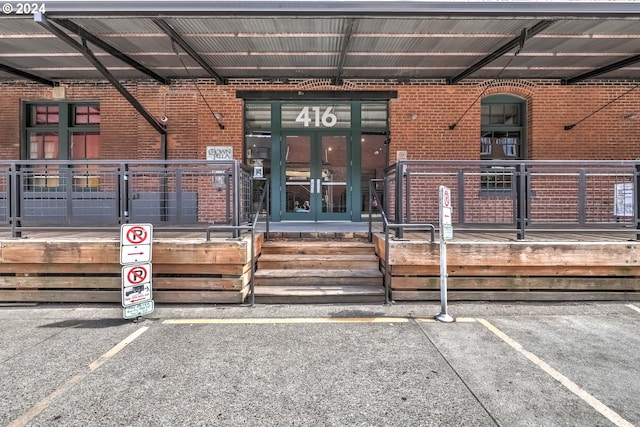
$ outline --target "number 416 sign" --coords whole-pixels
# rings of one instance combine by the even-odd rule
[[[329,106],[321,113],[321,107],[317,106],[309,107],[302,107],[302,109],[294,121],[297,123],[302,123],[304,127],[323,127],[330,128],[335,126],[338,120],[337,116],[333,112],[333,106]]]

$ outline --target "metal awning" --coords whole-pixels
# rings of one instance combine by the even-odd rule
[[[280,2],[268,1],[50,1],[35,3],[48,21],[88,48],[111,75],[120,81],[146,79],[167,83],[166,79],[207,78],[221,84],[257,79],[278,82],[303,79],[329,79],[338,84],[350,79],[384,79],[391,82],[418,79],[438,79],[453,84],[469,79],[507,78],[512,79],[549,79],[571,84],[590,79],[638,80],[640,75],[640,3],[635,1],[499,1],[308,1],[304,0]],[[17,8],[27,4],[10,1],[4,4],[4,15],[0,17],[0,80],[22,80],[31,76],[40,83],[85,79],[104,80],[104,76],[85,55],[35,20],[33,15],[19,15]]]

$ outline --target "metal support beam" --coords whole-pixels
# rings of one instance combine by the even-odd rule
[[[214,77],[218,84],[225,84],[228,82],[216,72],[193,48],[165,21],[161,19],[153,19],[153,22],[176,43],[212,77]]]
[[[36,13],[33,20],[82,54],[120,93],[146,120],[152,127],[162,135],[166,135],[166,128],[155,119],[126,89],[108,70],[95,56],[86,45],[86,40],[83,39],[83,44],[79,43],[59,28],[53,24],[42,13]]]
[[[51,80],[46,79],[18,69],[2,64],[0,64],[0,70],[18,76],[25,78],[29,80],[53,87],[57,86],[57,83]]]
[[[346,55],[350,46],[354,29],[354,19],[350,18],[345,29],[344,37],[336,75],[334,79],[334,84],[338,86],[342,84],[343,79],[342,75],[344,70],[344,66],[346,59]]]
[[[614,63],[582,74],[571,78],[564,79],[560,80],[563,85],[569,85],[603,74],[640,62],[640,54],[634,56]]]
[[[166,85],[170,84],[170,80],[161,76],[120,51],[79,26],[70,20],[66,19],[61,19],[59,20],[52,20],[57,24],[76,34],[86,40],[113,56],[143,73],[154,79],[162,84]]]
[[[533,37],[547,28],[556,21],[551,20],[544,20],[529,28],[525,28],[520,35],[516,37],[495,51],[468,68],[455,76],[447,79],[447,84],[455,84],[471,74],[482,68],[516,47],[520,46],[521,49],[526,40]]]

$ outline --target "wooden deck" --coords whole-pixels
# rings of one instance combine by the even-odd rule
[[[527,301],[576,300],[640,300],[640,243],[636,240],[636,229],[615,233],[585,232],[547,233],[529,232],[525,240],[517,241],[513,233],[488,233],[455,231],[453,240],[447,243],[449,300]],[[97,302],[120,303],[122,296],[121,266],[119,262],[119,230],[80,232],[53,231],[24,233],[23,238],[0,237],[0,302]],[[203,231],[164,232],[154,232],[153,249],[153,299],[158,303],[246,304],[251,276],[251,238],[231,239],[229,233],[214,233],[208,243]],[[439,243],[429,243],[424,233],[407,233],[404,239],[390,239],[389,266],[385,265],[385,244],[383,234],[375,233],[374,241],[382,272],[388,267],[391,278],[392,300],[397,301],[436,301],[440,299]],[[365,239],[366,233],[359,232],[307,233],[302,232],[271,232],[271,238],[292,240],[323,239],[329,246],[333,240]],[[255,239],[255,262],[260,257],[264,234],[259,232]]]
[[[447,280],[449,300],[537,301],[576,300],[640,300],[640,242],[636,240],[636,229],[608,233],[600,231],[542,232],[528,232],[525,240],[517,240],[513,233],[454,232],[454,240],[447,242]],[[405,239],[390,239],[389,269],[393,299],[397,301],[440,300],[440,246],[438,242],[430,243],[423,234],[407,234]],[[383,235],[375,235],[376,251],[385,269],[385,241]]]

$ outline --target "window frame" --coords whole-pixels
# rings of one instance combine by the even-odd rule
[[[482,99],[481,104],[479,155],[481,159],[493,162],[526,160],[527,147],[526,142],[526,109],[527,105],[525,100],[514,95],[501,94],[488,96]],[[480,176],[480,194],[510,194],[513,190],[514,183],[512,179],[513,173],[507,172],[516,168],[496,165],[495,166],[483,167]],[[483,123],[483,111],[485,106],[504,106],[505,112],[508,106],[518,105],[518,123],[491,123],[492,116],[488,115],[489,123]],[[501,158],[482,158],[497,155],[492,151],[498,145],[493,142],[495,132],[504,133],[508,139],[510,133],[519,133],[519,142],[516,146],[517,155],[511,156],[504,152],[504,146]],[[491,141],[487,145],[486,137],[491,132]],[[496,169],[492,174],[491,169]]]
[[[90,133],[97,134],[100,138],[101,130],[100,118],[97,123],[76,123],[76,107],[96,107],[100,113],[100,102],[90,100],[77,101],[57,100],[30,100],[23,102],[22,109],[23,113],[20,150],[20,158],[27,161],[68,160],[93,160],[87,159],[72,159],[72,145],[73,135],[81,133],[86,134]],[[44,158],[31,159],[31,134],[54,133],[58,138],[58,152],[56,158],[48,159]],[[35,189],[43,187],[50,189],[54,188],[63,189],[64,183],[59,178],[61,165],[43,165],[43,179],[25,183],[30,188]],[[37,108],[42,106],[49,107],[58,106],[58,123],[37,124]],[[82,189],[86,188],[95,189],[97,185],[96,180],[74,180],[74,188]],[[92,120],[88,109],[87,121]],[[88,170],[86,164],[83,169]],[[78,183],[85,183],[78,187]],[[50,173],[53,179],[49,179]]]

